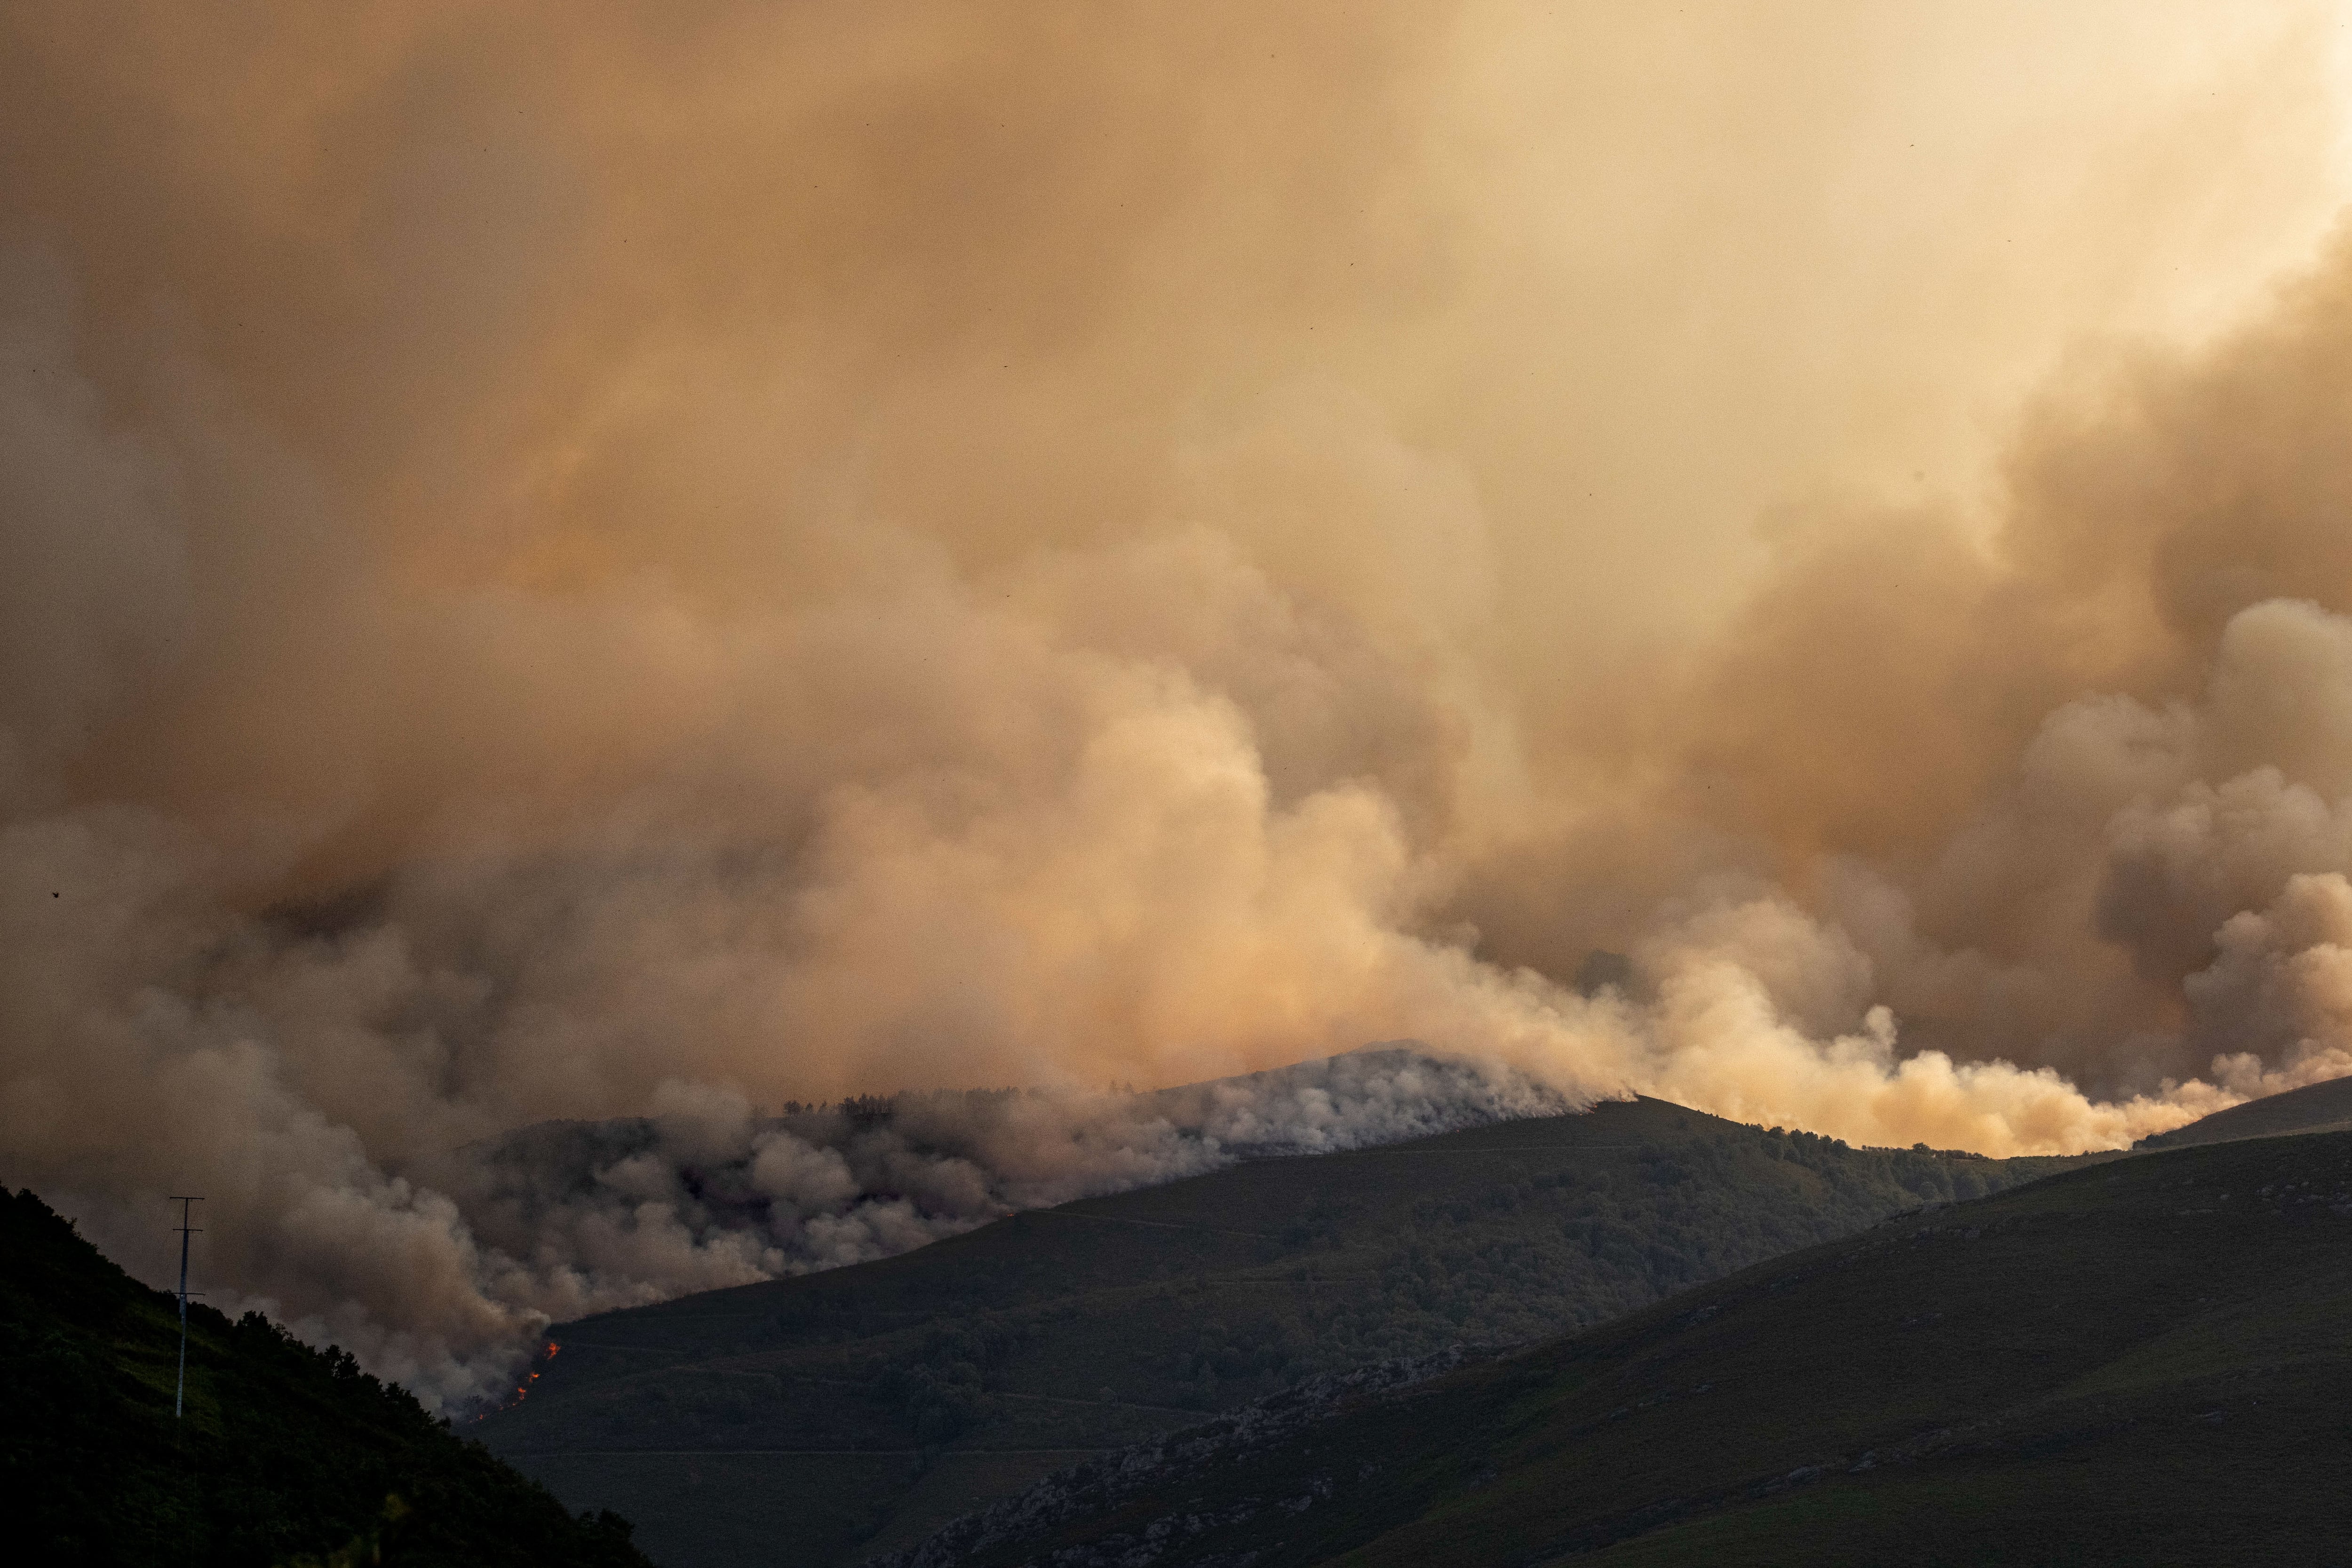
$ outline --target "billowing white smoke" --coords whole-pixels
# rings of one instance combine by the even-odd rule
[[[1435,1058],[1402,1043],[1249,1076],[1161,1090],[927,1092],[761,1116],[734,1092],[673,1081],[660,1086],[650,1119],[546,1123],[431,1158],[403,1177],[375,1171],[350,1136],[289,1105],[275,1123],[235,1129],[246,1143],[215,1169],[201,1268],[215,1306],[272,1312],[314,1341],[337,1340],[430,1399],[460,1405],[498,1389],[541,1325],[585,1313],[892,1256],[1015,1211],[1200,1173],[1245,1156],[1339,1151],[1501,1119],[1566,1112],[1583,1104],[1505,1067]],[[269,1065],[249,1047],[167,1064],[155,1091],[175,1104],[169,1123],[201,1140],[230,1093],[251,1100]],[[153,1205],[54,1185],[49,1193],[106,1241],[140,1255]]]
[[[1339,1144],[1635,1090],[1864,1142],[2039,1152],[2108,1145],[2352,1063],[2352,250],[2342,250],[2247,331],[2179,363],[2139,365],[2026,419],[2000,516],[1940,517],[1926,473],[1983,460],[1968,418],[2075,331],[2172,319],[2158,298],[2221,297],[2309,226],[2285,191],[2335,143],[2325,5],[2219,26],[2210,6],[2029,7],[1937,30],[1880,5],[1573,14],[1392,0],[1333,30],[1313,7],[834,5],[334,7],[315,28],[220,28],[198,6],[0,7],[0,1178],[38,1187],[145,1279],[168,1275],[167,1192],[207,1195],[206,1284],[449,1398],[479,1389],[545,1318],[890,1252],[1021,1205],[1199,1170],[1244,1144]],[[1090,1086],[1212,1080],[1407,1036],[1470,1068],[1350,1058],[1231,1089],[1128,1099]],[[1896,513],[1801,505],[1759,552],[1748,523],[1795,490],[1894,478]],[[755,1115],[751,1104],[992,1084],[1038,1094],[899,1096],[887,1114]],[[1868,56],[1882,92],[1790,94]],[[1567,984],[1596,948],[1629,956],[1611,988]]]
[[[1450,997],[1475,1058],[1386,1048],[1160,1092],[933,1091],[772,1116],[709,1080],[660,1080],[641,1120],[551,1121],[503,1135],[497,1084],[511,1056],[557,1066],[534,1040],[563,1016],[527,1005],[529,969],[423,962],[418,936],[463,923],[349,914],[331,936],[229,918],[210,899],[201,847],[135,814],[39,816],[2,828],[11,1036],[67,1047],[15,1062],[6,1104],[11,1175],[36,1181],[136,1262],[161,1255],[156,1196],[196,1173],[214,1207],[206,1263],[223,1302],[261,1305],[435,1395],[461,1400],[499,1384],[517,1346],[548,1320],[886,1256],[1025,1207],[1196,1173],[1249,1151],[1341,1149],[1642,1089],[1742,1120],[1804,1124],[1869,1144],[1930,1141],[2005,1153],[2116,1146],[2225,1104],[2352,1069],[2352,747],[2329,729],[2352,705],[2352,622],[2302,603],[2266,602],[2229,624],[2203,700],[2157,708],[2122,698],[2084,698],[2049,716],[2002,796],[1954,839],[1936,874],[1908,891],[1859,861],[1832,867],[1822,912],[1749,879],[1706,882],[1663,910],[1617,983],[1591,997],[1405,938],[1370,973],[1406,1016],[1417,994]],[[2082,973],[2206,961],[2180,979],[2180,1023],[2137,1044],[2151,1060],[2191,1052],[2211,1078],[2163,1079],[2128,1098],[2095,1101],[2056,1070],[1900,1045],[1902,1007],[1990,1015],[2006,988],[2047,989],[2060,971],[1936,947],[1917,933],[1914,899],[2009,882],[2073,916],[2042,938]],[[2269,760],[2259,726],[2282,713],[2296,742],[2293,777]]]
[[[730,1285],[888,1257],[1012,1212],[1196,1174],[1247,1155],[1327,1153],[1497,1120],[1580,1110],[1576,1101],[1506,1067],[1435,1058],[1420,1047],[1399,1045],[1158,1092],[1008,1090],[913,1093],[762,1117],[734,1093],[676,1082],[661,1086],[654,1117],[622,1121],[545,1123],[461,1153],[445,1165],[474,1238],[505,1257],[549,1260],[534,1304],[559,1316],[675,1295],[681,1282]]]
[[[1949,841],[1927,876],[1904,880],[1851,858],[1824,868],[1822,910],[1808,911],[1784,893],[1734,881],[1698,896],[1658,926],[1639,955],[1658,993],[1645,1089],[1736,1116],[1794,1120],[1878,1143],[1916,1136],[2000,1153],[2117,1145],[2228,1104],[2352,1072],[2352,622],[2302,601],[2271,600],[2238,611],[2223,628],[2202,700],[2154,705],[2117,695],[2083,698],[2050,714],[2021,757],[2009,788]],[[2178,1003],[2118,1040],[2100,1076],[2137,1091],[2095,1101],[2059,1071],[1897,1047],[1898,1018],[1962,1016],[1990,1034],[2017,1016],[2040,1018],[2054,1055],[2068,1027],[2109,1029],[2151,985]],[[2015,956],[1938,945],[1919,934],[1920,903],[2017,909]]]
[[[40,458],[0,472],[30,573],[14,580],[29,681],[6,717],[11,813],[0,825],[0,1176],[36,1184],[149,1278],[164,1273],[163,1193],[196,1189],[212,1204],[205,1264],[220,1304],[258,1304],[433,1394],[460,1399],[497,1384],[516,1347],[549,1319],[900,1251],[1019,1206],[1189,1173],[1249,1146],[1338,1147],[1641,1089],[1747,1121],[1801,1124],[1870,1144],[1928,1141],[2002,1154],[2109,1146],[2348,1065],[2346,936],[2352,931],[2352,622],[2305,603],[2263,601],[2229,620],[2198,702],[2086,696],[2051,712],[1998,790],[1923,870],[1831,855],[1805,897],[1741,870],[1702,872],[1635,925],[1623,982],[1595,995],[1486,960],[1443,918],[1450,888],[1481,865],[1442,825],[1510,772],[1511,731],[1454,647],[1461,616],[1416,626],[1402,656],[1280,586],[1215,531],[1192,529],[1040,559],[978,584],[941,570],[830,605],[698,628],[682,612],[611,600],[499,605],[501,636],[656,665],[689,701],[647,708],[643,785],[534,821],[494,765],[399,864],[331,903],[246,908],[322,829],[73,798],[70,731],[161,660],[182,617],[103,613],[118,553],[161,604],[182,593],[170,489],[138,447],[109,442],[80,383],[24,375],[0,413],[0,437]],[[1370,1057],[1139,1099],[1078,1092],[1071,1083],[1248,1068],[1403,1030],[1483,1065],[1443,1067]],[[755,1116],[761,1084],[854,1089],[888,1072],[913,1082],[1035,1081],[1038,1094],[900,1096],[887,1115]],[[2056,1064],[2075,1027],[2108,1041],[2095,1098]],[[584,723],[604,694],[525,684]],[[1996,910],[2021,910],[2007,948],[1932,934],[2002,930]],[[1413,477],[1410,458],[1348,426],[1345,439]],[[1451,500],[1430,537],[1475,545]],[[32,311],[26,352],[62,358]]]
[[[2352,1074],[2352,885],[2342,872],[2292,875],[2278,898],[2263,912],[2242,911],[2225,921],[2216,935],[2220,954],[2211,965],[2184,982],[2200,1032],[2224,1047],[2213,1059],[2214,1076],[2228,1089],[2252,1098]]]

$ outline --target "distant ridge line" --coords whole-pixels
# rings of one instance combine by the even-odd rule
[[[1235,1156],[1235,1167],[1301,1160],[1338,1159],[1353,1157],[1467,1155],[1533,1152],[1559,1154],[1590,1150],[1620,1151],[1665,1147],[1656,1142],[1603,1144],[1560,1142],[1528,1145],[1487,1145],[1456,1148],[1427,1149],[1395,1145],[1326,1151],[1297,1151],[1279,1152],[1248,1152]],[[1443,1133],[1426,1135],[1433,1138],[1451,1135]]]
[[[945,1461],[963,1453],[1118,1453],[1118,1448],[509,1448],[518,1460],[546,1460],[586,1455],[604,1460],[616,1460],[620,1458],[661,1458],[665,1460],[773,1460],[777,1458],[798,1458],[802,1460],[842,1460],[842,1457],[877,1460],[901,1460],[912,1453],[929,1453]]]
[[[1281,1237],[1265,1233],[1144,1220],[1085,1213],[1059,1206],[1055,1207],[1017,1211],[1011,1218],[1024,1215],[1055,1215],[1102,1223],[1239,1237],[1253,1239],[1279,1241]]]

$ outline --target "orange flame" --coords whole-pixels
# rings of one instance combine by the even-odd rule
[[[516,1385],[511,1399],[501,1404],[493,1410],[476,1415],[473,1419],[477,1422],[486,1419],[488,1415],[511,1408],[527,1398],[530,1384],[539,1380],[541,1374],[535,1370],[527,1373],[524,1384]],[[544,1359],[551,1360],[559,1352],[561,1346],[554,1342],[548,1342],[543,1352]]]

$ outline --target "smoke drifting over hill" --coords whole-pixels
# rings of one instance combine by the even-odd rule
[[[667,1084],[650,1119],[547,1123],[459,1153],[436,1173],[458,1197],[475,1237],[511,1258],[559,1259],[567,1268],[533,1304],[560,1317],[667,1297],[680,1289],[739,1284],[890,1256],[1013,1212],[1197,1174],[1246,1155],[1320,1153],[1388,1142],[1497,1120],[1560,1114],[1582,1107],[1522,1075],[1484,1063],[1440,1061],[1404,1044],[1253,1075],[1150,1092],[936,1091],[762,1116],[725,1090]]]
[[[1102,1093],[1276,1067],[1408,1035],[1456,1059],[1428,1116],[1637,1091],[1861,1141],[2036,1152],[2117,1144],[2231,1100],[2352,1068],[2352,250],[2318,239],[2344,189],[2326,10],[2011,6],[1916,16],[1871,5],[1525,16],[1496,6],[984,5],[431,6],[227,21],[168,5],[11,12],[0,37],[0,1177],[41,1187],[120,1257],[161,1264],[160,1194],[209,1194],[215,1279],[444,1394],[478,1387],[536,1317],[888,1250],[1027,1200],[1186,1170],[1236,1134]],[[752,1117],[753,1104],[1034,1084],[906,1165]],[[623,1117],[656,1130],[537,1209],[461,1152],[548,1119]],[[699,1137],[768,1204],[759,1230],[695,1219],[679,1175]],[[1271,1090],[1248,1114],[1297,1140],[1324,1113]],[[1384,1127],[1362,1085],[1331,1100],[1350,1140]],[[1596,949],[1628,956],[1617,985],[1570,984]]]

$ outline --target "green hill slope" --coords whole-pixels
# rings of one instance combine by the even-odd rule
[[[1575,1115],[1505,1122],[1354,1153],[1253,1161],[1205,1177],[1033,1213],[886,1261],[601,1316],[553,1331],[562,1348],[523,1404],[482,1423],[485,1439],[577,1507],[614,1507],[637,1521],[646,1548],[671,1568],[740,1563],[841,1563],[919,1539],[945,1520],[1078,1458],[1182,1426],[1312,1375],[1464,1342],[1520,1342],[1607,1321],[1680,1289],[1920,1205],[1988,1191],[2066,1164],[1847,1148],[1816,1137],[1776,1135],[1649,1100]]]
[[[2297,1135],[2322,1131],[2352,1130],[2352,1077],[2323,1082],[2229,1108],[2168,1132],[2143,1140],[2137,1147],[2144,1150],[2184,1147],[2250,1138]]]
[[[1594,1331],[1413,1387],[1360,1399],[1321,1421],[1234,1423],[1057,1479],[900,1560],[904,1568],[1100,1563],[1398,1565],[1891,1563],[2300,1563],[2352,1560],[2352,1133],[2198,1146],[2080,1169],[1980,1202],[1905,1219],[1748,1270]]]
[[[545,1492],[431,1417],[404,1392],[360,1373],[346,1353],[311,1351],[256,1313],[235,1322],[202,1306],[190,1310],[186,1417],[172,1413],[179,1340],[176,1300],[132,1281],[29,1192],[0,1193],[0,1495],[18,1561],[64,1564],[511,1564],[622,1568],[645,1563],[620,1520],[576,1521]]]

